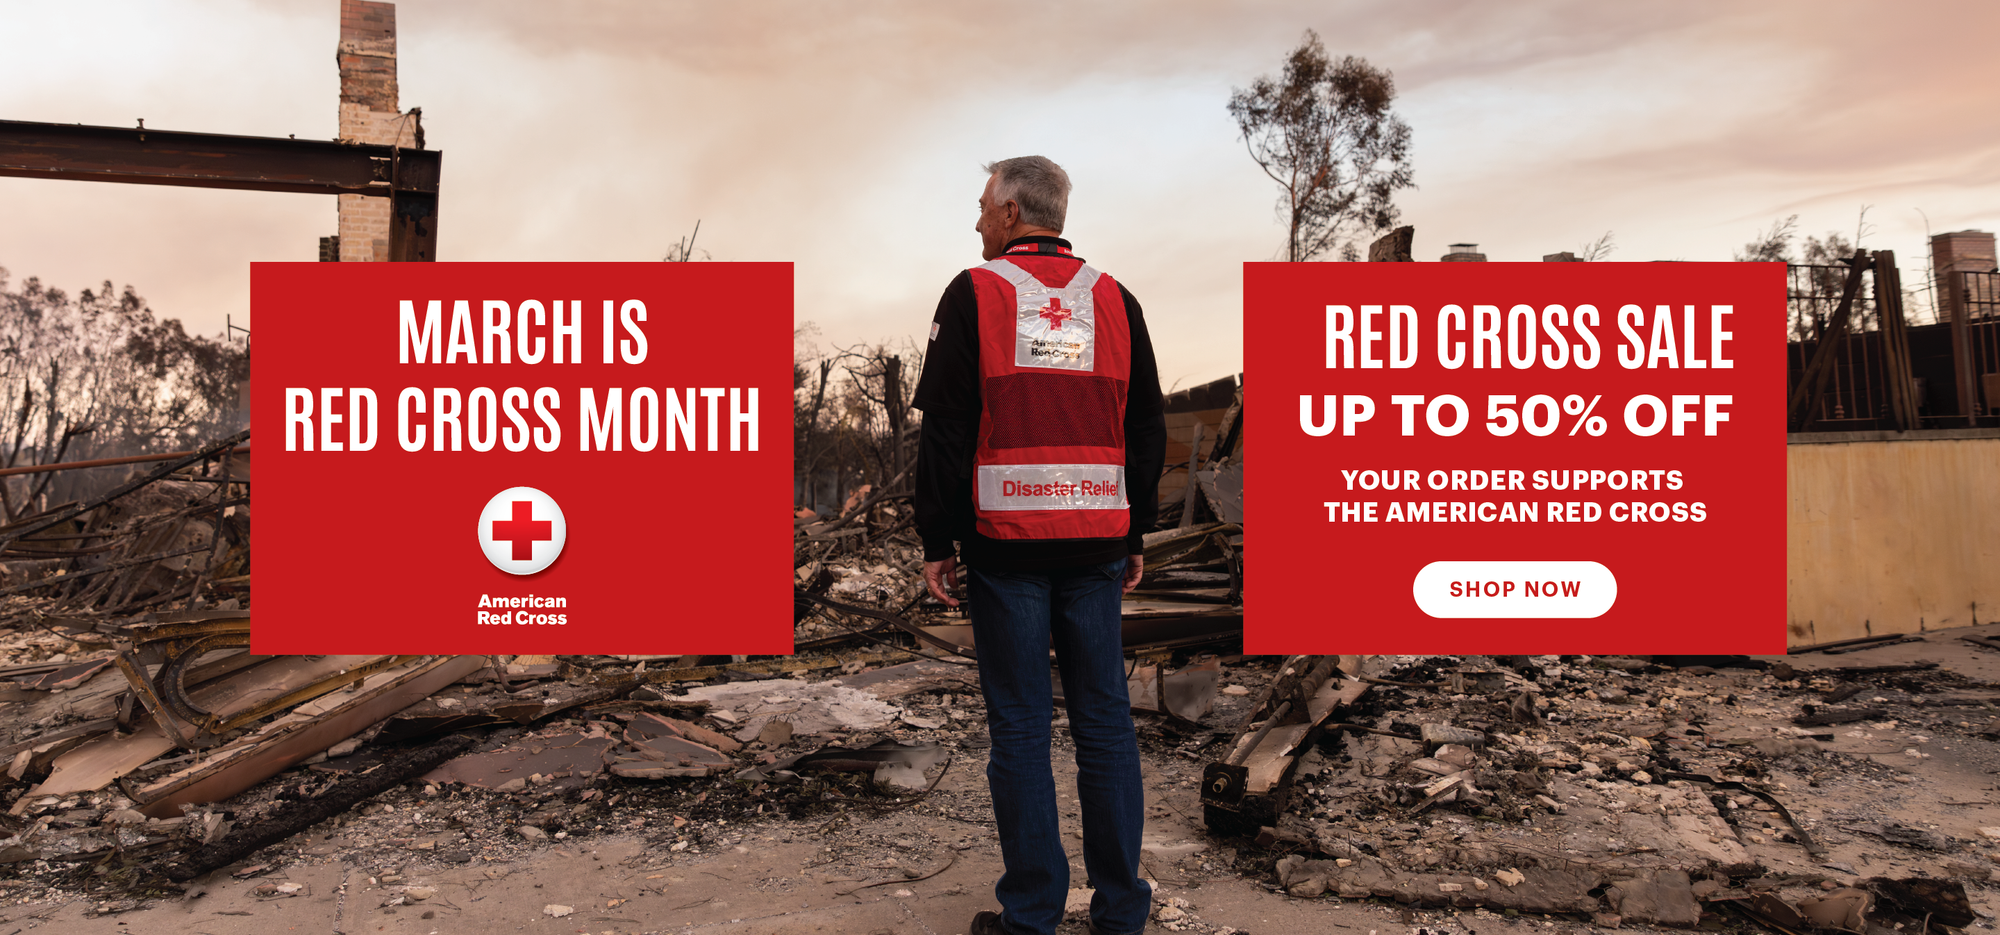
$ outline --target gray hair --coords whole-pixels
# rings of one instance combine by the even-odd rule
[[[1050,159],[1037,155],[1010,158],[992,162],[983,167],[987,173],[998,176],[994,196],[998,202],[1015,201],[1020,209],[1023,223],[1060,232],[1064,226],[1068,195],[1071,189],[1071,183],[1065,171]]]

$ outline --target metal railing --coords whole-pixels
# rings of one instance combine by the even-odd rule
[[[1794,416],[1792,430],[1840,431],[1896,427],[1889,384],[1891,367],[1880,312],[1884,306],[1900,310],[1900,302],[1881,302],[1885,284],[1881,269],[1865,269],[1871,288],[1857,288],[1845,318],[1838,313],[1850,270],[1847,264],[1793,264],[1788,267],[1787,305],[1791,342],[1788,346],[1788,398],[1798,394],[1822,345],[1829,340],[1828,329],[1843,329],[1831,346],[1831,359],[1821,365],[1828,372],[1817,382],[1819,391],[1810,395],[1803,412]]]
[[[1964,344],[1964,364],[1970,383],[1966,395],[1975,413],[1982,417],[1992,417],[2000,403],[2000,272],[1958,272],[1953,286],[1957,291],[1955,307],[1965,310],[1965,326],[1961,337],[1954,326],[1954,336]]]

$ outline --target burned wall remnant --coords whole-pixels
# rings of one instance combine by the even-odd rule
[[[1963,293],[1953,287],[1959,279],[1957,274],[1967,272],[1990,273],[2000,268],[2000,261],[1996,261],[1996,242],[1994,233],[1975,230],[1965,230],[1933,235],[1930,242],[1933,269],[1938,285],[1937,314],[1940,321],[1952,322],[1966,313]]]
[[[338,62],[340,75],[339,138],[344,141],[416,147],[417,121],[398,110],[395,4],[365,0],[342,0]],[[344,262],[387,261],[390,255],[391,205],[387,200],[352,194],[338,195],[338,259]]]

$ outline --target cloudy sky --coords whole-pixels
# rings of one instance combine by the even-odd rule
[[[655,260],[701,221],[699,247],[717,259],[796,262],[797,320],[816,324],[821,349],[921,336],[943,284],[978,257],[973,223],[983,161],[1037,151],[1064,163],[1075,181],[1068,232],[1084,257],[1126,282],[1148,310],[1167,384],[1194,385],[1240,368],[1241,262],[1275,258],[1282,242],[1273,186],[1247,158],[1224,107],[1231,90],[1272,71],[1308,27],[1336,54],[1357,54],[1394,73],[1420,187],[1398,198],[1423,260],[1470,241],[1495,260],[1534,260],[1614,232],[1617,260],[1723,260],[1779,217],[1798,213],[1801,233],[1856,232],[1859,209],[1871,204],[1864,246],[1897,250],[1907,282],[1922,281],[1924,230],[2000,229],[2000,4],[1491,2],[1147,2],[979,4],[825,0],[743,3],[406,0],[398,5],[402,106],[422,106],[429,145],[445,152],[440,254],[446,260]],[[9,39],[0,63],[0,118],[327,139],[336,133],[338,0],[0,0]],[[248,261],[314,259],[318,237],[335,232],[331,198],[0,178],[0,267],[75,291],[107,279],[137,287],[158,313],[210,334],[248,316]]]

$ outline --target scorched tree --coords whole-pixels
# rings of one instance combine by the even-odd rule
[[[1300,262],[1337,250],[1345,257],[1356,257],[1355,235],[1385,232],[1394,226],[1399,216],[1392,199],[1396,190],[1413,186],[1409,126],[1390,108],[1396,94],[1391,74],[1353,55],[1331,61],[1318,35],[1310,29],[1287,57],[1280,78],[1261,77],[1248,89],[1235,89],[1227,106],[1253,159],[1281,187],[1277,213],[1288,226],[1285,259]]]

